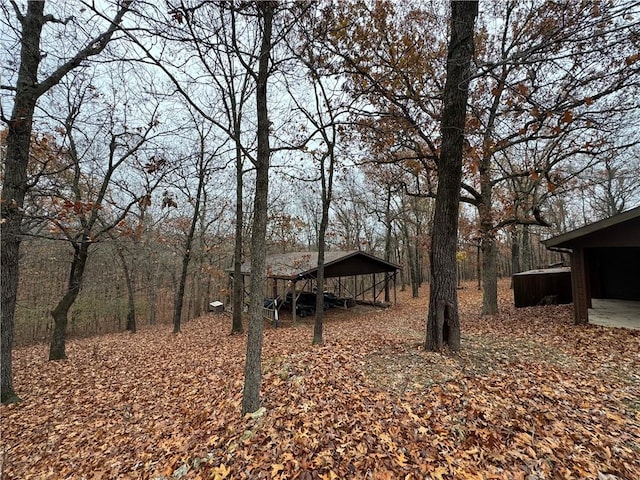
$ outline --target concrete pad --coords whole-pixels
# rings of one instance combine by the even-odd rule
[[[590,308],[588,313],[589,317],[589,323],[592,324],[613,327],[620,327],[640,330],[640,301],[632,301],[612,299],[592,299],[593,308]]]

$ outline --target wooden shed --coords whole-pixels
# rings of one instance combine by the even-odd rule
[[[517,273],[512,276],[513,283],[514,301],[516,307],[523,307],[547,304],[567,304],[572,302],[571,268],[567,267],[558,267],[543,269],[533,270]]]
[[[574,307],[574,318],[576,323],[588,323],[588,310],[592,305],[591,298],[601,298],[640,301],[640,206],[609,218],[552,238],[543,242],[548,249],[570,253],[572,273],[572,291]]]

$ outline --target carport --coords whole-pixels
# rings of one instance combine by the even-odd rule
[[[325,289],[332,289],[337,297],[354,302],[376,304],[390,303],[393,293],[393,303],[396,304],[396,279],[399,266],[373,255],[360,251],[331,251],[325,253],[324,265]],[[291,252],[268,255],[266,259],[266,273],[265,296],[275,299],[281,304],[288,292],[296,292],[296,299],[302,290],[314,291],[316,287],[318,252]],[[241,269],[243,278],[251,275],[250,262],[245,262]],[[229,271],[232,280],[233,272]],[[382,295],[383,301],[379,300]]]
[[[604,299],[610,310],[614,311],[615,304],[612,300],[624,301],[625,311],[629,312],[629,305],[636,306],[637,320],[640,325],[640,206],[622,213],[552,238],[543,242],[548,249],[570,254],[571,264],[572,291],[574,307],[574,319],[577,324],[589,323],[589,308],[598,307],[598,303],[592,299]]]

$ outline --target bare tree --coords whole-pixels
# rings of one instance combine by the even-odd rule
[[[340,119],[348,112],[348,108],[341,103],[347,98],[342,93],[339,80],[333,73],[333,66],[326,60],[328,52],[323,49],[324,41],[318,41],[318,36],[326,37],[325,24],[319,20],[320,16],[315,12],[307,12],[303,21],[299,22],[295,38],[297,45],[288,45],[293,54],[307,72],[306,79],[310,85],[310,91],[302,93],[288,85],[288,89],[297,109],[309,125],[311,130],[303,141],[309,146],[305,151],[309,152],[318,166],[320,189],[320,219],[316,238],[318,255],[317,262],[315,319],[313,341],[314,346],[323,342],[324,283],[324,262],[326,246],[326,234],[329,222],[329,213],[333,196],[334,174],[338,164],[338,151],[339,129],[345,129],[344,121]]]
[[[261,381],[261,362],[263,338],[263,297],[265,273],[266,251],[263,244],[266,233],[270,159],[271,151],[269,144],[270,123],[268,113],[267,83],[270,75],[273,23],[276,6],[275,1],[256,2],[258,16],[260,21],[262,38],[257,71],[251,71],[256,83],[257,137],[258,141],[255,161],[256,187],[253,205],[254,213],[251,240],[251,269],[249,315],[249,322],[242,406],[242,414],[258,410],[261,405],[260,395]],[[253,68],[247,65],[248,70]]]
[[[144,148],[158,129],[157,106],[149,112],[150,118],[132,120],[115,118],[118,113],[112,109],[106,127],[104,148],[99,151],[101,131],[87,138],[90,127],[79,124],[82,110],[88,103],[85,97],[93,87],[83,85],[79,82],[72,82],[76,86],[70,87],[68,110],[63,126],[68,145],[69,172],[58,179],[57,198],[52,198],[50,215],[46,218],[60,239],[67,241],[74,249],[66,291],[53,310],[54,328],[50,343],[49,360],[66,359],[66,337],[69,311],[80,293],[90,250],[102,237],[107,237],[128,215],[130,210],[152,192],[133,192],[127,200],[115,192],[118,172],[143,153]],[[83,169],[88,164],[93,166],[95,170],[90,173]],[[106,161],[102,162],[102,154],[106,155]]]
[[[462,178],[464,132],[470,77],[470,68],[474,53],[474,25],[478,10],[478,1],[451,1],[451,30],[447,61],[447,75],[444,92],[442,119],[442,149],[438,164],[438,186],[434,210],[431,257],[431,275],[429,307],[425,345],[426,350],[440,350],[445,343],[454,351],[460,350],[460,327],[457,297],[457,276],[456,259],[458,228],[460,186]]]
[[[196,230],[199,223],[201,223],[205,214],[204,210],[205,204],[205,188],[213,173],[223,167],[217,168],[214,162],[218,157],[224,144],[216,146],[212,151],[210,136],[213,124],[204,125],[202,120],[192,114],[192,119],[198,136],[195,157],[195,176],[197,180],[195,195],[186,195],[194,207],[181,251],[182,255],[181,267],[174,299],[173,324],[173,333],[180,332],[185,291],[189,264],[194,253],[193,249]],[[186,189],[190,190],[190,185],[186,184]],[[187,183],[191,179],[187,178]]]
[[[474,76],[482,79],[470,94],[461,201],[474,206],[478,216],[483,264],[483,313],[490,314],[497,312],[497,247],[494,240],[499,230],[513,224],[546,225],[542,212],[545,203],[552,195],[531,196],[537,203],[514,212],[508,199],[506,185],[512,177],[537,176],[539,186],[558,192],[570,179],[566,172],[583,170],[612,150],[611,132],[637,109],[638,68],[640,61],[635,48],[639,2],[631,0],[614,3],[599,0],[589,9],[573,4],[493,2],[481,11],[482,35]],[[385,150],[410,151],[413,155],[395,160],[400,169],[414,163],[422,166],[419,185],[406,185],[411,194],[435,197],[437,183],[436,172],[441,143],[436,127],[439,122],[443,72],[437,60],[442,54],[439,15],[431,6],[415,4],[345,2],[341,15],[343,28],[337,28],[332,42],[335,54],[341,56],[351,81],[349,92],[364,100],[359,112],[362,133],[369,142],[368,153],[379,160]],[[415,30],[419,28],[427,32],[421,36]],[[519,155],[509,155],[517,146]],[[618,144],[616,148],[626,148],[630,144]]]
[[[244,291],[241,270],[244,251],[244,226],[245,214],[243,189],[245,172],[253,164],[244,160],[255,157],[255,135],[248,134],[247,110],[255,90],[255,78],[244,68],[256,58],[259,45],[259,35],[244,27],[244,22],[252,16],[250,5],[233,2],[169,2],[166,12],[159,9],[138,12],[138,17],[144,25],[147,42],[140,36],[134,39],[148,60],[161,69],[190,107],[224,133],[234,143],[233,156],[235,161],[236,179],[236,214],[233,265],[232,325],[231,334],[243,333],[242,315]],[[171,48],[172,54],[149,47],[158,36]],[[189,69],[181,68],[186,62],[190,65]],[[244,62],[239,57],[250,59]],[[195,76],[189,72],[199,72]]]
[[[44,26],[59,23],[70,23],[72,19],[63,20],[44,13],[45,1],[28,2],[26,12],[21,11],[18,5],[13,0],[10,4],[19,25],[20,61],[15,85],[1,87],[13,91],[13,108],[9,119],[2,114],[2,121],[9,126],[4,178],[1,197],[1,216],[3,227],[0,234],[2,274],[1,285],[1,385],[1,399],[4,404],[20,400],[13,391],[11,353],[12,349],[14,320],[19,272],[18,262],[22,228],[24,197],[29,186],[27,182],[27,169],[35,108],[39,99],[61,81],[63,77],[88,59],[101,53],[113,38],[130,6],[130,1],[121,2],[115,14],[107,26],[94,37],[86,39],[82,47],[72,56],[65,59],[44,78],[39,78],[38,71],[44,56],[41,51],[41,39]],[[3,7],[6,15],[10,7]]]
[[[588,172],[589,183],[586,189],[590,206],[597,219],[606,218],[622,212],[640,203],[640,177],[638,173],[640,166],[640,160],[637,151],[616,156],[612,155]]]

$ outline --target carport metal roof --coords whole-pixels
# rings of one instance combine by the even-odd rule
[[[324,278],[343,277],[378,273],[395,272],[402,267],[361,251],[332,251],[325,252],[324,267]],[[292,252],[288,253],[268,255],[266,259],[266,276],[270,278],[290,280],[312,279],[317,277],[317,269],[318,252]],[[243,263],[241,271],[243,276],[251,275],[250,263]]]

